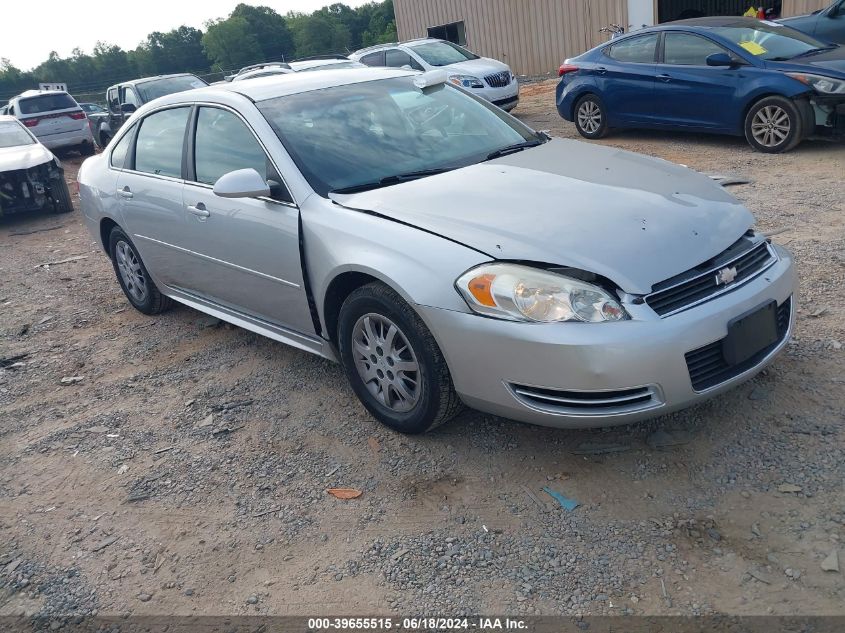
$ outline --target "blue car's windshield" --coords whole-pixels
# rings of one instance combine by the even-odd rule
[[[760,59],[770,61],[785,61],[818,50],[824,50],[830,46],[810,36],[780,24],[772,22],[760,21],[753,23],[744,20],[711,29],[714,33],[723,37]]]
[[[498,109],[448,84],[443,84],[422,90],[416,87],[411,76],[356,83],[270,99],[257,104],[314,190],[325,197],[331,191],[376,187],[480,162],[500,151],[518,151],[522,144],[538,144],[543,140],[532,130]]]

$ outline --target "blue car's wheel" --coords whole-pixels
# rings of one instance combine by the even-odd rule
[[[606,113],[604,105],[598,97],[592,94],[587,94],[580,98],[577,102],[574,109],[574,121],[579,134],[588,139],[599,139],[606,135],[608,130]]]
[[[795,103],[790,99],[777,96],[772,96],[762,99],[753,105],[746,116],[745,125],[745,133],[747,141],[756,150],[767,153],[779,153],[787,151],[793,148],[802,140],[804,135],[802,119]]]

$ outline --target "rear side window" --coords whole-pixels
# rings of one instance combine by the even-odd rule
[[[676,65],[706,65],[707,57],[713,54],[727,52],[723,48],[708,39],[700,36],[684,33],[670,33],[665,33],[664,48],[664,63]]]
[[[146,173],[181,178],[182,154],[184,135],[190,109],[186,107],[180,107],[157,112],[146,117],[141,123],[136,142],[135,161],[135,170]]]
[[[385,65],[385,55],[384,51],[378,51],[361,57],[360,62],[368,66],[379,67]]]
[[[132,128],[125,133],[112,151],[110,164],[113,167],[120,169],[124,168],[128,151],[134,131],[134,125]]]
[[[78,104],[71,96],[66,93],[57,92],[53,94],[45,94],[34,97],[19,100],[19,110],[21,115],[36,114],[67,109],[78,108]]]
[[[616,44],[613,44],[606,50],[606,54],[613,59],[621,62],[642,63],[654,63],[657,44],[659,37],[657,33],[635,37],[628,38]]]
[[[397,68],[408,66],[416,70],[423,70],[422,66],[407,53],[399,49],[390,49],[386,51],[386,66]]]

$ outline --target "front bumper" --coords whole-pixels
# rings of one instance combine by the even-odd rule
[[[518,104],[519,98],[519,84],[515,79],[508,85],[501,88],[497,88],[487,87],[479,89],[470,89],[470,92],[484,99],[505,110],[511,110]]]
[[[763,274],[725,294],[683,312],[661,319],[646,305],[625,305],[633,319],[624,322],[600,324],[564,323],[539,324],[502,321],[472,314],[420,306],[419,310],[441,347],[451,372],[456,391],[468,406],[491,414],[539,425],[566,428],[582,428],[627,424],[678,410],[723,392],[753,377],[783,349],[791,336],[795,313],[796,273],[791,255],[784,249],[776,248],[780,260]],[[775,345],[743,371],[704,391],[693,389],[685,355],[726,337],[729,321],[772,300],[783,307],[786,321],[781,337]],[[578,406],[549,406],[544,394],[552,394],[554,402],[579,402]],[[541,398],[524,397],[525,392]]]

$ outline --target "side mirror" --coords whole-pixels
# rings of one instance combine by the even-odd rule
[[[736,65],[736,62],[726,53],[715,53],[710,55],[706,59],[706,63],[708,66],[719,67],[732,67]]]
[[[248,168],[230,172],[223,175],[214,184],[213,191],[215,195],[225,198],[241,198],[267,196],[271,195],[270,187],[255,169]]]
[[[133,104],[129,103],[125,103],[120,105],[120,111],[125,114],[130,114],[135,112],[138,108]]]

